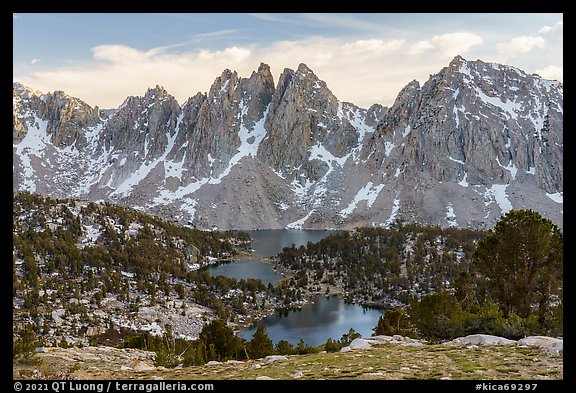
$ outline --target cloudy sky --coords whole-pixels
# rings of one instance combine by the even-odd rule
[[[421,14],[417,13],[325,14],[246,14],[206,13],[196,14],[64,13],[18,13],[13,15],[13,79],[41,92],[60,90],[101,108],[116,108],[129,95],[143,95],[148,87],[161,85],[181,103],[198,92],[207,92],[217,76],[226,68],[237,71],[240,77],[248,77],[263,62],[269,64],[276,82],[284,68],[296,69],[301,62],[307,64],[341,101],[349,101],[366,108],[376,102],[390,107],[401,89],[414,78],[422,83],[446,66],[454,56],[460,55],[469,60],[480,60],[511,65],[530,73],[537,73],[543,77],[563,81],[563,14],[537,13],[511,13]]]

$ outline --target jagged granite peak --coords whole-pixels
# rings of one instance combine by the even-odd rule
[[[557,167],[562,161],[562,99],[561,84],[543,80],[538,77],[528,75],[515,68],[477,61],[467,61],[458,56],[445,68],[428,80],[422,88],[422,100],[418,114],[410,125],[418,137],[418,150],[416,159],[428,167],[435,179],[439,181],[459,181],[466,172],[468,182],[472,184],[490,184],[495,183],[508,184],[518,177],[532,176],[534,170],[539,185],[549,193],[562,191],[562,176]],[[558,148],[550,147],[551,142]]]
[[[413,80],[402,89],[390,109],[374,103],[368,110],[338,99],[310,68],[301,63],[295,71],[285,68],[275,86],[269,66],[263,63],[247,78],[240,78],[235,71],[224,70],[206,93],[193,94],[181,107],[161,85],[148,89],[142,97],[128,97],[118,109],[100,111],[60,92],[43,94],[15,83],[13,95],[13,190],[34,191],[54,197],[75,197],[119,203],[203,228],[240,229],[291,228],[353,228],[360,225],[388,226],[398,219],[424,224],[480,228],[491,227],[507,210],[525,208],[536,210],[562,227],[563,200],[563,85],[508,66],[457,57],[423,84]]]
[[[157,85],[153,88],[149,88],[143,96],[129,96],[106,123],[100,134],[96,149],[93,153],[97,156],[108,158],[100,168],[101,176],[94,188],[111,190],[113,195],[127,195],[137,184],[130,180],[136,173],[142,173],[142,181],[147,170],[163,159],[169,153],[171,142],[175,139],[181,116],[181,109],[176,99],[172,96],[162,87]]]
[[[38,121],[46,121],[46,132],[50,138],[50,142],[56,146],[62,148],[74,145],[82,146],[85,142],[84,133],[86,128],[95,126],[101,119],[103,115],[97,106],[93,108],[78,98],[72,97],[61,91],[45,94],[35,91],[17,82],[13,86],[13,118],[14,122],[13,135],[13,142],[20,142],[25,136],[27,131],[30,126],[38,127]]]
[[[463,94],[456,97],[457,110],[461,113],[463,108],[477,107],[481,125],[491,130],[491,139],[484,142],[480,147],[487,149],[490,142],[495,153],[482,156],[477,146],[468,146],[467,152],[472,165],[482,169],[489,167],[495,170],[496,166],[505,173],[499,177],[510,182],[515,173],[522,178],[527,174],[535,176],[539,186],[551,194],[562,190],[563,178],[562,172],[563,152],[563,86],[561,82],[545,80],[535,74],[529,75],[517,68],[493,63],[486,63],[480,60],[468,62],[461,58],[456,58],[440,75],[446,74],[445,78],[453,90],[463,85]],[[498,116],[493,123],[485,116],[496,109]],[[464,112],[461,116],[464,127],[470,119]],[[469,109],[468,113],[476,114]]]
[[[40,92],[42,91],[34,90],[26,86],[19,82],[13,82],[13,85],[14,95],[19,97],[23,99],[28,99],[32,96],[40,96],[44,93]]]
[[[262,118],[263,113],[263,109],[267,108],[271,101],[275,90],[273,77],[271,73],[269,65],[261,63],[257,72],[253,72],[249,79],[242,80],[245,102],[250,103],[243,117],[244,124],[251,129],[254,125],[254,123]]]
[[[46,104],[40,106],[39,114],[43,118],[48,120],[47,130],[48,134],[52,135],[52,142],[55,146],[62,147],[71,146],[78,141],[81,143],[85,143],[83,132],[86,128],[94,126],[100,121],[100,112],[98,107],[93,108],[79,99],[68,96],[62,91],[57,91],[52,94],[46,94],[45,99],[41,101]]]
[[[399,178],[402,192],[398,194],[399,208],[405,219],[422,222],[441,222],[458,225],[455,220],[442,218],[458,216],[478,227],[494,221],[503,213],[515,207],[537,208],[545,203],[557,223],[563,214],[558,207],[562,196],[563,118],[562,86],[559,82],[546,81],[537,76],[527,74],[515,68],[481,61],[469,61],[457,56],[448,66],[429,78],[421,87],[414,80],[404,88],[377,128],[376,138],[367,144],[362,156],[371,158],[368,163],[370,170],[381,172],[384,179],[394,184]],[[526,190],[535,186],[539,191],[539,196],[525,195]],[[465,207],[461,199],[468,201]],[[459,201],[453,195],[460,195]]]
[[[80,158],[82,151],[86,150],[90,133],[100,128],[107,118],[97,107],[92,108],[81,100],[67,95],[61,91],[44,94],[26,87],[19,83],[14,83],[13,94],[13,188],[22,190],[60,197],[73,194],[82,182],[84,173],[83,168],[89,161]]]
[[[193,104],[197,110],[191,118],[182,123],[187,129],[186,165],[190,168],[189,173],[197,180],[209,177],[218,178],[230,167],[230,160],[239,155],[239,150],[245,145],[251,145],[257,150],[257,144],[263,135],[255,135],[259,132],[254,130],[256,123],[264,117],[264,113],[270,102],[274,89],[273,77],[267,65],[261,64],[257,72],[253,72],[250,78],[239,78],[237,73],[226,69],[214,82],[206,98],[201,100],[195,100]],[[194,123],[191,130],[190,123]]]
[[[197,94],[189,98],[183,105],[181,111],[182,116],[177,136],[174,144],[174,148],[169,152],[167,158],[172,161],[177,162],[182,162],[185,156],[187,150],[188,142],[196,126],[201,107],[208,97],[205,93],[198,92]]]
[[[259,150],[259,156],[278,172],[287,176],[291,180],[298,176],[314,181],[322,178],[329,168],[326,162],[315,159],[311,148],[316,145],[339,158],[343,157],[348,151],[359,143],[359,136],[356,129],[343,116],[343,106],[323,82],[302,62],[296,72],[286,68],[280,77],[265,124],[268,133]]]
[[[144,96],[140,97],[134,96],[128,97],[107,123],[102,133],[102,140],[106,150],[118,150],[134,153],[144,160],[151,160],[162,154],[166,146],[168,135],[173,136],[176,130],[177,121],[181,111],[177,101],[160,86],[147,90]]]

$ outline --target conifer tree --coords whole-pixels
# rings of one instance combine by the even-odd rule
[[[267,329],[263,324],[259,324],[256,331],[253,335],[251,340],[248,346],[248,352],[251,358],[256,359],[265,357],[274,353],[274,349],[272,340],[268,336]]]
[[[554,223],[531,210],[511,210],[499,220],[494,229],[489,231],[488,235],[480,241],[473,255],[473,264],[476,270],[487,278],[492,285],[505,317],[514,313],[524,318],[533,313],[532,307],[535,303],[539,305],[539,318],[544,321],[553,297],[561,292],[562,281],[563,235]]]

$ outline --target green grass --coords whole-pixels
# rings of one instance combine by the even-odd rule
[[[65,359],[65,351],[59,359],[55,355],[47,356],[41,355],[41,364],[33,367],[41,369],[46,377],[62,372],[81,379],[149,379],[153,376],[161,377],[167,380],[178,379],[255,379],[259,376],[266,376],[276,379],[292,379],[298,370],[302,373],[301,379],[438,379],[442,378],[459,379],[561,379],[563,375],[563,357],[550,357],[537,349],[500,346],[469,348],[462,346],[434,345],[426,345],[419,347],[405,347],[394,344],[377,345],[367,350],[359,350],[343,353],[321,353],[295,356],[289,356],[287,361],[277,361],[269,364],[265,359],[252,360],[235,364],[222,364],[214,366],[197,366],[179,369],[160,369],[137,373],[132,370],[121,370],[122,362],[108,362],[101,364],[89,361],[81,363],[71,362]],[[255,364],[261,365],[259,369],[249,370]],[[532,361],[536,357],[541,360],[537,362]]]

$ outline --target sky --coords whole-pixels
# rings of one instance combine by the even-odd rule
[[[210,13],[14,13],[13,18],[13,80],[45,93],[60,90],[102,109],[118,107],[127,96],[143,96],[148,87],[162,86],[182,104],[198,92],[207,92],[214,81],[225,69],[236,71],[240,77],[249,77],[262,62],[270,65],[275,84],[285,68],[295,69],[304,62],[328,87],[340,101],[348,101],[366,109],[375,102],[390,107],[401,89],[414,78],[422,84],[448,64],[457,54],[468,60],[480,60],[514,66],[530,74],[536,73],[544,78],[563,81],[563,13],[313,13],[309,14],[281,13],[270,14]]]

